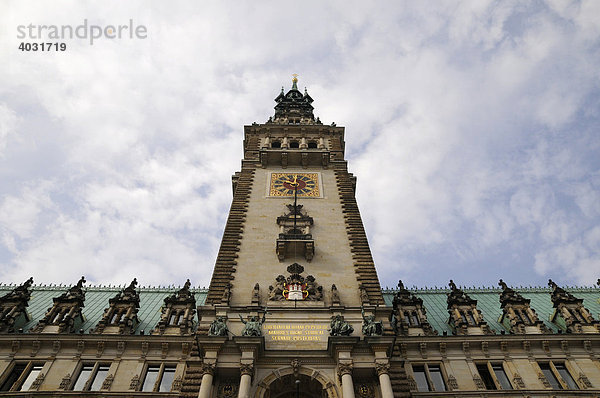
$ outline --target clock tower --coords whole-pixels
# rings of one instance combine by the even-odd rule
[[[344,155],[344,127],[323,124],[313,113],[313,100],[306,90],[299,92],[295,75],[291,89],[275,97],[275,114],[265,123],[244,126],[244,154],[241,170],[233,175],[233,199],[205,304],[197,309],[200,319],[198,333],[201,378],[200,397],[221,396],[258,397],[297,393],[306,397],[353,397],[361,388],[372,396],[391,398],[394,378],[390,369],[394,334],[388,321],[392,309],[384,305],[381,289],[355,198],[356,178],[349,172]]]

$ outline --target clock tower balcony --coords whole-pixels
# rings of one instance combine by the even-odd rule
[[[268,166],[280,166],[283,168],[290,166],[300,166],[303,168],[314,166],[328,168],[330,160],[343,159],[343,152],[339,151],[304,149],[280,149],[262,148],[259,152],[261,167],[265,168]]]
[[[299,255],[304,257],[309,263],[314,256],[314,240],[311,234],[292,234],[280,233],[276,243],[276,251],[279,261],[282,262],[287,258]]]

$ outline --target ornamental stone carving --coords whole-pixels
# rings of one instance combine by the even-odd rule
[[[382,375],[383,374],[389,374],[390,366],[390,364],[388,363],[376,363],[375,365],[375,369],[378,376]]]
[[[351,375],[353,370],[353,363],[339,363],[338,365],[338,369],[337,371],[340,378],[344,375],[349,374]]]
[[[254,365],[251,363],[241,363],[240,366],[240,371],[241,375],[248,375],[252,377],[254,373]]]
[[[427,311],[423,304],[423,300],[415,295],[405,288],[401,279],[398,283],[398,289],[393,299],[393,311],[390,315],[390,323],[395,333],[403,335],[419,335],[421,334],[429,336],[437,335],[439,333],[432,328],[427,318]]]
[[[278,275],[274,284],[269,287],[269,301],[297,300],[312,301],[323,301],[323,288],[316,281],[313,275],[309,275],[305,277],[301,275],[304,271],[304,267],[296,262],[286,268],[290,274],[287,278],[283,275]]]
[[[155,334],[177,334],[182,335],[191,334],[194,326],[194,317],[196,310],[196,302],[194,293],[190,291],[191,284],[189,278],[182,288],[175,293],[164,299],[165,306],[163,306],[161,318],[154,330]]]
[[[0,297],[0,333],[12,333],[30,320],[26,310],[31,294],[31,290],[30,289],[33,283],[33,278],[29,278],[29,279],[4,296]]]
[[[206,374],[214,375],[216,367],[217,366],[213,363],[202,362],[200,365],[200,372],[202,376]]]
[[[449,323],[454,329],[456,334],[461,335],[467,335],[471,333],[469,328],[477,327],[482,331],[475,334],[479,334],[482,332],[489,335],[494,333],[485,322],[481,313],[477,308],[477,300],[473,299],[462,290],[457,287],[453,280],[450,280],[449,285],[451,290],[447,297],[447,307],[449,315]]]
[[[130,285],[122,290],[109,300],[109,307],[105,309],[103,316],[92,332],[94,333],[125,334],[133,334],[139,322],[137,315],[140,301],[139,292],[136,290],[137,280],[135,277]]]
[[[503,289],[499,298],[503,312],[500,322],[505,324],[509,329],[512,334],[538,333],[546,333],[548,330],[542,321],[538,319],[537,315],[534,309],[530,307],[530,300],[526,299],[517,292],[511,288],[500,278],[499,285]],[[535,328],[527,328],[529,326],[533,326]]]
[[[48,332],[61,333],[72,333],[83,323],[82,308],[84,307],[85,293],[83,289],[83,285],[86,281],[83,275],[74,287],[73,285],[68,291],[57,297],[53,298],[53,305],[47,310],[46,314],[31,331],[34,333]]]

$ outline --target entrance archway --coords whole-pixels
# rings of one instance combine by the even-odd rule
[[[269,386],[269,398],[327,398],[327,394],[322,385],[317,381],[305,375],[298,375],[298,378],[292,374],[290,374],[275,380]]]
[[[341,398],[334,383],[321,372],[317,370],[304,366],[294,369],[290,366],[275,370],[262,379],[258,384],[254,397],[257,398],[295,398],[297,393],[296,386],[296,380],[300,380],[298,394],[299,398]]]

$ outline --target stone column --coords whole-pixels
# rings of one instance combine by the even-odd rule
[[[338,376],[340,377],[342,385],[342,398],[355,398],[352,376],[353,363],[338,363]]]
[[[391,381],[389,375],[389,369],[390,365],[387,363],[376,363],[376,370],[379,377],[379,381],[382,395],[382,398],[393,398],[394,396],[392,388]]]
[[[252,377],[254,370],[252,363],[242,363],[240,366],[240,371],[241,375],[238,396],[238,398],[249,398],[251,386]]]
[[[215,364],[209,363],[202,363],[202,371],[203,375],[202,377],[201,384],[198,397],[201,398],[210,398],[211,394]]]

